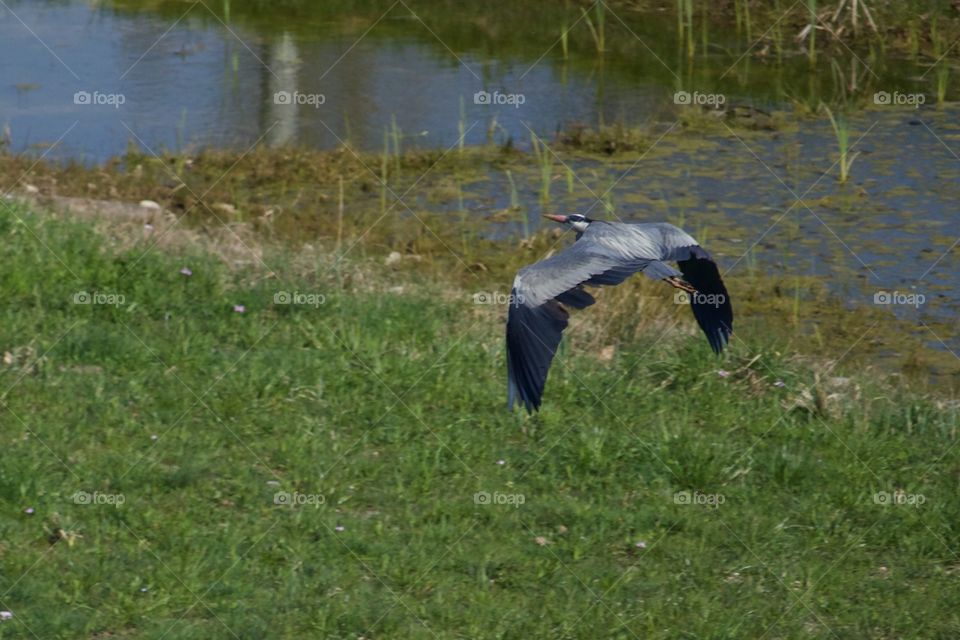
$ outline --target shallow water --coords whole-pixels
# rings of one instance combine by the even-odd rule
[[[671,16],[622,12],[607,14],[607,52],[599,57],[583,18],[555,3],[484,3],[483,7],[437,2],[397,3],[353,2],[334,9],[319,3],[147,3],[29,2],[9,1],[0,11],[0,125],[9,125],[12,150],[97,163],[122,153],[130,143],[151,151],[295,144],[331,149],[346,140],[369,151],[383,149],[388,132],[399,129],[401,146],[451,148],[463,131],[466,145],[508,141],[528,149],[531,130],[549,140],[573,123],[647,125],[667,135],[641,158],[636,154],[572,161],[575,189],[567,195],[562,165],[556,163],[550,203],[540,203],[537,169],[517,174],[520,201],[534,225],[542,208],[587,212],[613,217],[674,220],[702,236],[728,269],[758,268],[827,276],[852,305],[871,303],[880,291],[925,295],[924,305],[895,305],[898,315],[939,323],[937,334],[949,348],[960,353],[957,253],[960,127],[948,83],[945,104],[933,105],[938,80],[949,79],[949,60],[938,70],[916,61],[844,52],[822,57],[812,71],[803,55],[786,53],[783,59],[740,57],[753,43],[722,25],[710,25],[708,54],[685,58]],[[848,184],[836,182],[836,140],[827,120],[791,118],[791,126],[779,131],[724,130],[698,135],[680,131],[674,93],[679,89],[769,109],[789,109],[793,100],[814,106],[852,88],[869,98],[874,91],[925,96],[922,108],[886,107],[861,99],[850,119],[852,141],[863,135]],[[465,206],[478,216],[509,207],[506,176],[493,174],[465,188]],[[510,105],[476,103],[477,91],[498,92]],[[571,25],[570,55],[564,60],[558,34]],[[605,214],[597,198],[609,189],[614,211]],[[523,226],[496,222],[497,233],[516,234]],[[84,104],[81,91],[108,104]],[[283,104],[284,92],[305,104]],[[454,204],[442,201],[428,205],[450,210]]]
[[[531,129],[550,139],[557,129],[575,122],[636,124],[672,118],[674,92],[722,93],[727,101],[775,108],[794,96],[812,104],[837,95],[852,79],[835,80],[826,56],[811,73],[805,58],[795,52],[783,59],[740,57],[750,42],[717,26],[706,53],[688,61],[679,48],[672,17],[662,14],[611,13],[607,17],[607,53],[599,57],[583,17],[554,3],[490,1],[479,8],[434,1],[413,3],[351,2],[336,10],[322,3],[176,2],[146,3],[12,0],[0,9],[0,41],[5,62],[0,69],[0,115],[10,127],[16,151],[61,141],[51,155],[101,161],[123,152],[130,141],[160,151],[207,145],[244,148],[258,141],[328,148],[347,140],[365,149],[381,149],[394,120],[403,134],[403,144],[446,148],[457,143],[462,123],[467,144],[482,144],[495,117],[494,137],[527,146]],[[835,64],[879,90],[934,94],[936,72],[909,61],[842,54]],[[106,101],[116,93],[123,104],[75,104],[74,94],[85,91]],[[475,104],[474,96],[483,90],[511,104]],[[558,34],[570,27],[570,54],[564,61]],[[276,93],[300,95],[301,105],[275,103]]]

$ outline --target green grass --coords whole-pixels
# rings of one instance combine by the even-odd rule
[[[229,270],[212,255],[147,252],[147,243],[119,253],[88,226],[0,206],[0,352],[0,434],[0,608],[15,615],[0,624],[0,638],[791,638],[951,638],[960,633],[956,579],[960,516],[956,410],[857,378],[834,398],[822,397],[812,372],[747,335],[718,363],[698,335],[658,344],[654,332],[621,346],[609,363],[578,347],[575,328],[551,375],[542,414],[529,420],[505,411],[501,308],[474,304],[469,290],[441,296],[435,286],[406,283],[403,294],[377,284],[377,266],[365,278],[325,268],[299,275],[280,253],[265,258],[277,275]],[[921,506],[878,506],[872,494],[899,490],[926,498]],[[274,504],[277,491],[323,496],[324,505],[295,507]],[[274,304],[278,290],[324,295],[319,306]],[[77,291],[124,295],[117,307],[73,303]],[[675,503],[676,491],[723,496],[716,507]],[[520,506],[475,504],[478,491],[524,497]],[[124,497],[122,506],[74,503],[77,491]],[[822,411],[783,409],[808,386]]]

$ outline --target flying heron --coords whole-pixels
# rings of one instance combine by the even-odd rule
[[[686,232],[668,223],[624,223],[596,221],[579,214],[565,216],[546,214],[548,218],[576,231],[576,241],[567,249],[520,270],[514,280],[506,331],[508,374],[508,405],[511,409],[518,397],[530,414],[539,409],[548,371],[568,321],[568,313],[563,305],[581,310],[595,303],[594,298],[582,285],[618,285],[635,272],[642,272],[652,279],[662,281],[688,293],[694,316],[715,354],[721,352],[732,334],[733,314],[728,295],[716,264],[708,253]],[[665,262],[676,261],[679,271]]]

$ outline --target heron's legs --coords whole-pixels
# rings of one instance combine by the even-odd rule
[[[671,276],[664,279],[667,283],[674,287],[682,290],[688,293],[697,293],[697,290],[692,285],[675,276]]]

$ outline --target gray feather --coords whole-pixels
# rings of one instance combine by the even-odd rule
[[[715,264],[690,235],[669,223],[648,223],[634,224],[594,221],[577,237],[577,241],[567,249],[520,270],[515,278],[507,325],[508,401],[510,407],[518,398],[529,412],[539,409],[549,368],[567,323],[567,313],[560,304],[582,309],[596,302],[580,285],[616,285],[638,271],[658,280],[682,275],[699,281],[693,283],[698,290],[727,294]],[[732,310],[727,299],[723,308],[707,309],[693,303],[693,313],[715,351],[721,351],[732,331]],[[678,261],[681,270],[675,269],[664,261]]]

